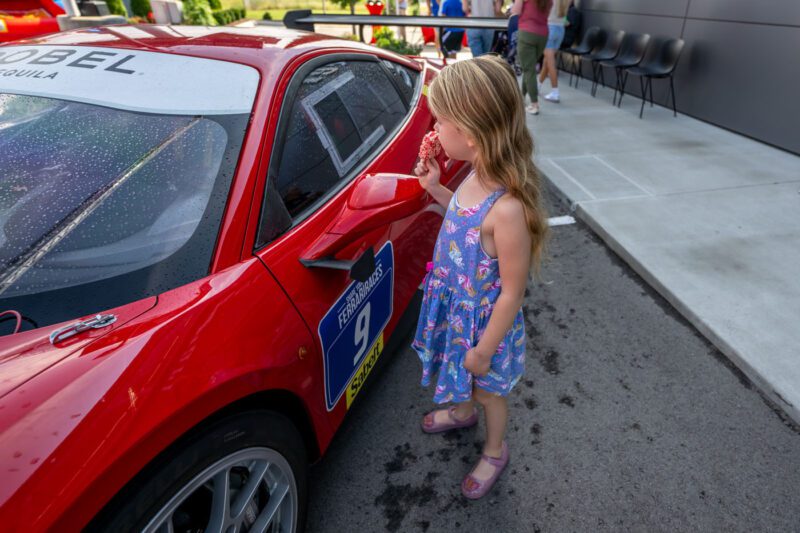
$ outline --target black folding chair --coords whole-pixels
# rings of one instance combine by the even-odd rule
[[[569,84],[572,85],[573,74],[581,77],[580,67],[582,63],[580,57],[591,53],[604,43],[605,39],[605,31],[595,25],[586,30],[579,44],[561,52],[572,56],[572,62],[570,72],[570,77]],[[577,86],[577,78],[576,80],[576,88]]]
[[[603,48],[584,57],[591,62],[592,70],[592,84],[591,95],[595,96],[598,83],[598,69],[602,72],[602,68],[598,66],[601,61],[606,61],[614,59],[619,54],[621,43],[626,33],[622,30],[611,33],[608,37]],[[605,85],[602,79],[603,87]]]
[[[653,106],[652,79],[657,78],[670,78],[670,94],[674,116],[677,116],[673,78],[673,74],[684,45],[684,40],[676,38],[661,41],[653,54],[652,59],[639,65],[627,69],[623,83],[623,93],[624,91],[624,84],[627,79],[628,74],[639,76],[642,95],[642,105],[640,111],[640,117],[642,119],[648,88],[651,107]]]
[[[614,68],[616,76],[615,89],[613,99],[613,104],[617,106],[617,93],[622,91],[622,73],[625,68],[636,66],[642,61],[648,46],[650,39],[650,35],[646,34],[627,33],[624,37],[621,44],[619,53],[613,60],[601,61],[598,66],[600,79],[604,82],[603,67]]]

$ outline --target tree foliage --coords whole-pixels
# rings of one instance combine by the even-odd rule
[[[190,25],[213,26],[217,26],[217,21],[214,16],[207,0],[184,0],[183,5],[183,13],[184,23]]]
[[[122,0],[105,0],[111,14],[127,17],[128,15],[127,11],[124,4]]]
[[[148,15],[152,10],[149,0],[131,0],[131,8],[133,15],[144,18],[147,18]]]

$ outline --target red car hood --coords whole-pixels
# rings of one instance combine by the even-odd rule
[[[157,297],[151,297],[101,313],[115,315],[117,319],[112,325],[98,329],[89,329],[55,345],[50,342],[50,334],[60,328],[82,320],[90,319],[94,314],[66,322],[6,336],[0,337],[0,399],[4,396],[53,365],[96,339],[105,335],[155,306],[157,302]]]

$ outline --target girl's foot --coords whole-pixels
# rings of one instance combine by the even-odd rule
[[[539,113],[539,107],[538,103],[531,103],[526,106],[526,112],[527,112],[534,115],[538,115]]]
[[[472,471],[463,480],[461,486],[462,494],[469,499],[479,499],[489,492],[507,465],[509,460],[509,453],[507,445],[503,440],[501,451],[499,457],[494,457],[486,454],[482,454],[481,458]]]
[[[452,406],[446,409],[435,410],[425,415],[422,421],[422,430],[427,433],[436,433],[461,428],[469,427],[475,425],[478,421],[478,415],[477,410],[473,408],[472,414],[466,418],[459,418],[456,413],[456,407]]]

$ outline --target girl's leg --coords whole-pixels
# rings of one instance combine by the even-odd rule
[[[478,387],[473,387],[473,398],[484,407],[487,433],[483,453],[491,457],[500,457],[502,453],[502,445],[505,435],[508,416],[507,398],[483,390]],[[471,474],[478,480],[488,479],[495,473],[495,467],[485,461],[480,460]]]
[[[474,402],[473,400],[468,400],[468,401],[456,404],[454,413],[456,418],[459,420],[464,420],[470,417],[473,413],[475,409]]]

